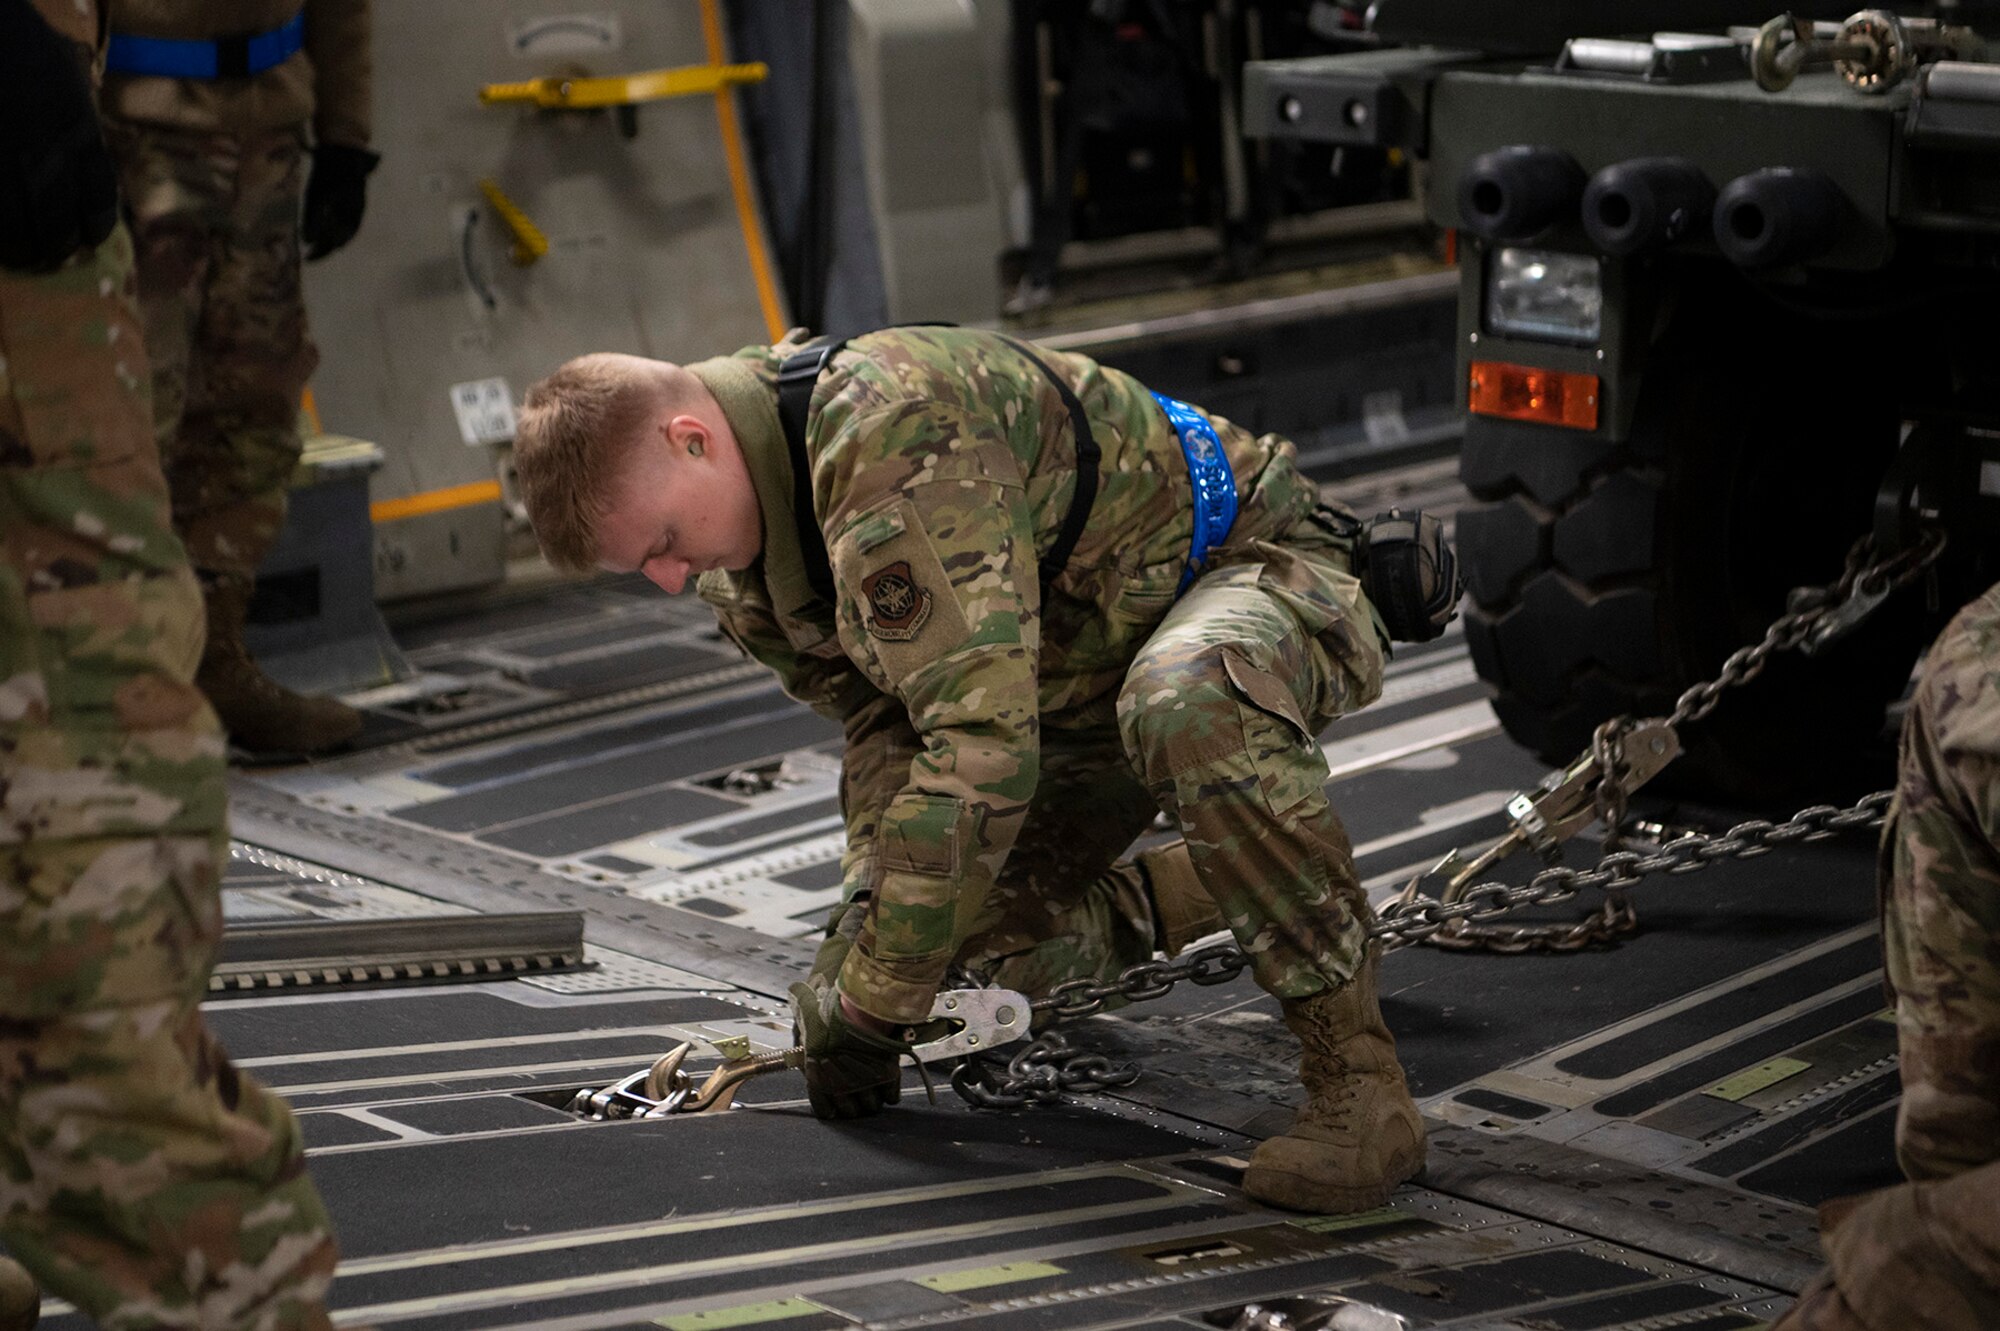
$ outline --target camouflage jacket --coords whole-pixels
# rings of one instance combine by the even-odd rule
[[[106,0],[110,31],[134,36],[200,40],[273,31],[304,10],[305,49],[280,65],[249,78],[209,80],[106,73],[100,100],[106,113],[124,119],[220,133],[282,128],[311,121],[316,141],[365,148],[371,139],[371,0]]]
[[[776,410],[776,371],[792,345],[753,348],[688,367],[715,393],[742,444],[765,518],[764,556],[749,571],[704,574],[699,589],[735,642],[779,674],[792,696],[837,719],[883,693],[898,698],[926,747],[881,825],[893,861],[935,877],[997,874],[1036,784],[1042,728],[1109,728],[1126,668],[1175,600],[1192,533],[1191,482],[1178,439],[1148,391],[1131,377],[1075,354],[1036,352],[1081,401],[1102,455],[1091,517],[1067,564],[1043,596],[1036,561],[1054,543],[1074,494],[1077,453],[1062,397],[1015,342],[987,331],[909,327],[856,337],[820,375],[807,421],[813,503],[831,561],[837,604],[828,606],[810,589],[793,514],[792,466]],[[1293,463],[1291,444],[1214,420],[1232,465],[1240,507],[1227,545],[1211,554],[1211,565],[1266,557],[1274,541],[1330,546],[1335,539],[1312,519],[1319,494]]]

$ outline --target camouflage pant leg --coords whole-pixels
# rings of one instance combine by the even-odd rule
[[[1134,780],[1115,736],[1106,734],[1077,739],[1045,732],[1039,783],[1023,828],[995,886],[957,940],[956,963],[999,985],[1039,996],[1067,979],[1105,976],[1153,955],[1152,914],[1138,872],[1130,862],[1112,863],[1154,815],[1152,800]],[[849,719],[841,795],[847,824],[843,900],[829,923],[829,941],[814,970],[835,973],[848,948],[839,933],[848,904],[872,888],[876,867],[875,833],[882,811],[908,781],[911,760],[924,748],[898,701],[884,697]],[[883,997],[849,990],[849,995],[866,1010]]]
[[[1897,1131],[1898,1158],[1911,1179],[1944,1178],[2000,1158],[2000,586],[1963,609],[1935,644],[1924,666],[1903,729],[1895,810],[1884,836],[1883,933],[1887,975],[1896,1000],[1903,1092]]]
[[[1348,839],[1325,794],[1327,768],[1315,736],[1333,719],[1379,696],[1385,655],[1358,583],[1329,556],[1260,544],[1233,563],[1202,576],[1169,614],[1129,670],[1118,701],[1119,721],[1130,759],[1154,797],[1179,822],[1196,870],[1249,957],[1259,985],[1279,996],[1302,997],[1351,979],[1363,958],[1367,906],[1354,871]]]
[[[1115,733],[1071,733],[1043,730],[1039,781],[1023,826],[969,939],[960,946],[958,964],[998,985],[1039,998],[1070,979],[1109,979],[1126,967],[1151,958],[1156,950],[1153,912],[1138,865],[1118,857],[1148,825],[1157,811],[1151,797],[1134,778]]]
[[[1887,1331],[1891,1328],[1922,1328],[1926,1331],[1989,1331],[2000,1324],[2000,1207],[1994,1200],[2000,1187],[2000,1161],[1946,1179],[1904,1184],[1864,1195],[1841,1216],[1831,1217],[1823,1207],[1821,1241],[1830,1265],[1773,1326],[1773,1331]]]
[[[287,486],[301,449],[297,418],[301,393],[317,362],[303,307],[298,222],[305,172],[302,144],[297,130],[217,134],[114,121],[106,127],[135,229],[140,297],[153,369],[155,425],[173,501],[174,525],[198,570],[250,577],[282,527]]]
[[[143,348],[129,290],[131,242],[121,229],[97,252],[44,279],[0,276],[0,856],[0,1236],[48,1287],[108,1326],[325,1326],[321,1297],[334,1260],[325,1215],[299,1168],[297,1132],[283,1106],[233,1071],[203,1031],[197,1009],[221,926],[217,883],[224,846],[224,749],[215,719],[190,681],[203,639],[199,592],[167,523],[166,495],[146,414]]]

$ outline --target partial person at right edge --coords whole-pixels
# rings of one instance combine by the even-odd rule
[[[1822,1242],[1830,1264],[1772,1331],[1989,1331],[2000,1326],[2000,585],[1960,611],[1925,660],[1903,729],[1895,801],[1882,841],[1881,880],[1885,968],[1897,1024],[1903,1096],[1896,1126],[1897,1158],[1910,1182],[1822,1207]]]
[[[302,393],[318,361],[303,303],[301,261],[330,255],[354,237],[363,218],[366,178],[378,163],[371,142],[370,7],[364,0],[225,0],[107,0],[110,33],[101,103],[133,230],[146,344],[152,364],[155,426],[173,503],[173,521],[202,583],[209,633],[198,680],[237,747],[258,753],[306,756],[339,748],[360,733],[361,716],[334,698],[300,695],[269,678],[247,649],[242,635],[259,565],[283,526],[288,484],[302,449],[298,420]]]

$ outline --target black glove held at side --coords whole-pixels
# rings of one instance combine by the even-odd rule
[[[80,47],[52,31],[26,0],[0,0],[0,267],[29,273],[54,271],[82,248],[96,248],[111,232],[117,221],[117,177],[100,131],[95,102]]]
[[[816,1118],[841,1119],[869,1116],[899,1101],[901,1085],[900,1059],[908,1046],[854,1026],[841,1011],[838,988],[799,982],[790,989],[798,1038],[806,1052],[804,1071],[809,1101]]]
[[[357,234],[365,211],[367,176],[379,165],[379,155],[364,149],[337,144],[322,144],[313,149],[313,162],[305,193],[300,235],[307,247],[305,258],[309,261],[319,260],[344,246]]]
[[[1405,513],[1399,509],[1375,516],[1363,525],[1361,547],[1357,550],[1356,573],[1394,641],[1418,643],[1436,639],[1455,616],[1464,591],[1455,553],[1438,518],[1416,509]]]

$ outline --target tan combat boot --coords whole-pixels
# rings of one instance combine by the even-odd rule
[[[231,740],[243,749],[260,753],[318,754],[338,747],[358,736],[363,724],[359,713],[334,698],[300,695],[269,678],[250,654],[242,635],[252,585],[247,579],[225,576],[208,583],[204,588],[208,625],[207,642],[195,682],[212,704]]]
[[[1140,853],[1133,860],[1140,869],[1153,909],[1156,947],[1168,957],[1174,957],[1193,942],[1228,927],[1218,907],[1197,876],[1183,841],[1178,840]]]
[[[33,1276],[16,1261],[0,1255],[0,1331],[29,1331],[38,1323],[41,1292]]]
[[[1241,1184],[1250,1197],[1288,1209],[1327,1214],[1353,1213],[1385,1204],[1398,1184],[1417,1174],[1425,1160],[1424,1123],[1411,1097],[1377,1001],[1377,955],[1373,951],[1351,983],[1304,999],[1282,999],[1285,1023],[1302,1041],[1301,1078],[1311,1098],[1287,1132],[1258,1146]]]

